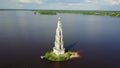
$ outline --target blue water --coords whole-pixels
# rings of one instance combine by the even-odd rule
[[[120,41],[120,18],[107,16],[84,15],[78,14],[67,14],[47,15],[36,15],[31,11],[0,11],[0,67],[3,68],[48,68],[46,67],[53,68],[102,68],[120,68]],[[82,58],[73,59],[68,61],[62,62],[53,62],[45,60],[41,60],[39,56],[44,55],[45,52],[53,50],[52,49],[54,45],[55,33],[55,32],[57,25],[57,21],[58,17],[61,17],[62,27],[63,27],[64,43],[64,47],[65,47],[71,51],[76,51],[80,53],[81,57]]]

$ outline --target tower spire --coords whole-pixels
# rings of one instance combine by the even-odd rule
[[[64,49],[63,47],[63,43],[64,45],[63,40],[62,27],[61,20],[60,22],[60,18],[59,16],[58,21],[56,32],[55,39],[55,44],[54,42],[55,45],[53,49],[53,52],[57,55],[64,54],[65,47]]]

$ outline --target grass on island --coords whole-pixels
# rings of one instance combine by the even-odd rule
[[[120,17],[120,11],[89,11],[85,10],[87,11],[84,11],[80,10],[82,11],[78,10],[37,10],[39,11],[34,11],[34,14],[43,14],[52,15],[56,15],[58,13],[68,13],[79,14],[92,15],[98,15],[107,16],[111,16]]]
[[[58,55],[54,55],[56,54],[52,52],[48,52],[45,54],[45,58],[48,60],[53,61],[65,61],[69,59],[70,59],[71,53],[72,52],[66,52],[65,54],[57,56]]]

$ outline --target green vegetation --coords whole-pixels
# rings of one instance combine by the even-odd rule
[[[45,11],[42,10],[40,11],[35,11],[34,14],[41,14],[45,15],[43,14],[48,15],[56,15],[57,13],[52,11],[48,11],[44,10]]]
[[[37,10],[39,11],[34,11],[34,14],[43,14],[56,15],[58,13],[69,13],[80,14],[93,15],[98,15],[111,16],[120,17],[120,11],[84,11],[80,10],[82,11],[78,10]]]
[[[72,52],[66,52],[65,54],[57,56],[58,55],[56,55],[52,52],[48,52],[45,54],[45,58],[51,61],[64,61],[70,59],[71,53]]]

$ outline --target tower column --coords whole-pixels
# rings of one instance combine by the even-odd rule
[[[57,26],[55,40],[55,44],[54,42],[55,46],[53,48],[53,52],[57,55],[59,55],[64,54],[65,50],[66,49],[62,46],[64,45],[63,38],[62,29],[62,25],[60,19],[61,18],[58,18],[58,22]]]

